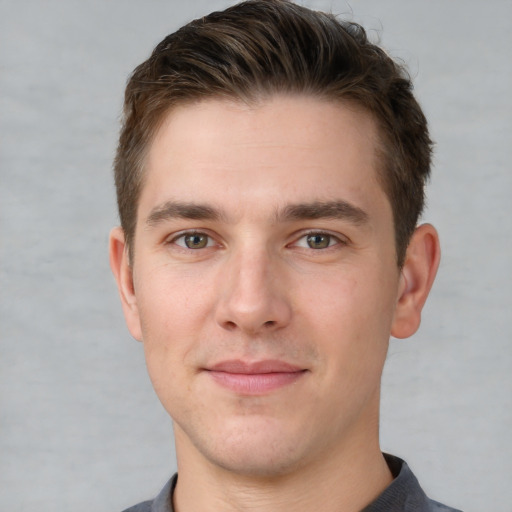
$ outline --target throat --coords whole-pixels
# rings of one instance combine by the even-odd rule
[[[277,477],[260,477],[242,476],[226,471],[215,471],[207,474],[195,473],[180,470],[178,481],[173,498],[175,512],[186,512],[200,510],[204,512],[266,512],[287,512],[291,510],[295,512],[309,512],[314,509],[324,512],[358,512],[374,501],[392,482],[393,476],[381,452],[369,466],[353,461],[343,467],[339,466],[318,471],[319,468],[308,467],[306,471],[299,471]]]

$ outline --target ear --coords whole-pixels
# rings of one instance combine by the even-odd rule
[[[109,241],[109,256],[111,268],[117,283],[126,322],[131,335],[138,341],[142,341],[139,312],[133,282],[133,272],[130,264],[128,250],[125,240],[124,232],[121,227],[117,227],[111,230]]]
[[[429,293],[436,275],[440,259],[440,247],[438,234],[434,227],[428,223],[418,227],[415,231],[407,249],[404,265],[401,272],[399,287],[399,293],[391,330],[391,335],[397,338],[407,338],[416,332],[420,325],[421,319],[421,312]]]

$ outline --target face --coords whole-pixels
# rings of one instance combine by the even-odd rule
[[[139,203],[132,267],[125,265],[125,312],[132,335],[143,341],[149,374],[160,400],[174,420],[178,456],[192,457],[240,473],[263,475],[282,474],[364,444],[376,443],[380,377],[403,283],[396,262],[392,213],[389,202],[377,179],[376,126],[371,117],[352,107],[306,97],[275,97],[254,106],[213,99],[174,109],[158,132],[148,155],[146,179]]]

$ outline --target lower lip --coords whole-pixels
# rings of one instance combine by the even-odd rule
[[[257,395],[276,390],[283,387],[291,384],[295,382],[304,375],[305,371],[289,372],[264,373],[260,374],[247,374],[231,373],[219,371],[209,371],[210,376],[219,384],[239,394],[250,395]]]

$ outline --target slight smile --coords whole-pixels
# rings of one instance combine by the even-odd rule
[[[245,395],[260,395],[280,388],[293,383],[305,374],[307,370],[279,360],[266,360],[249,363],[239,360],[229,360],[218,363],[209,368],[205,369],[218,384],[238,394]]]

